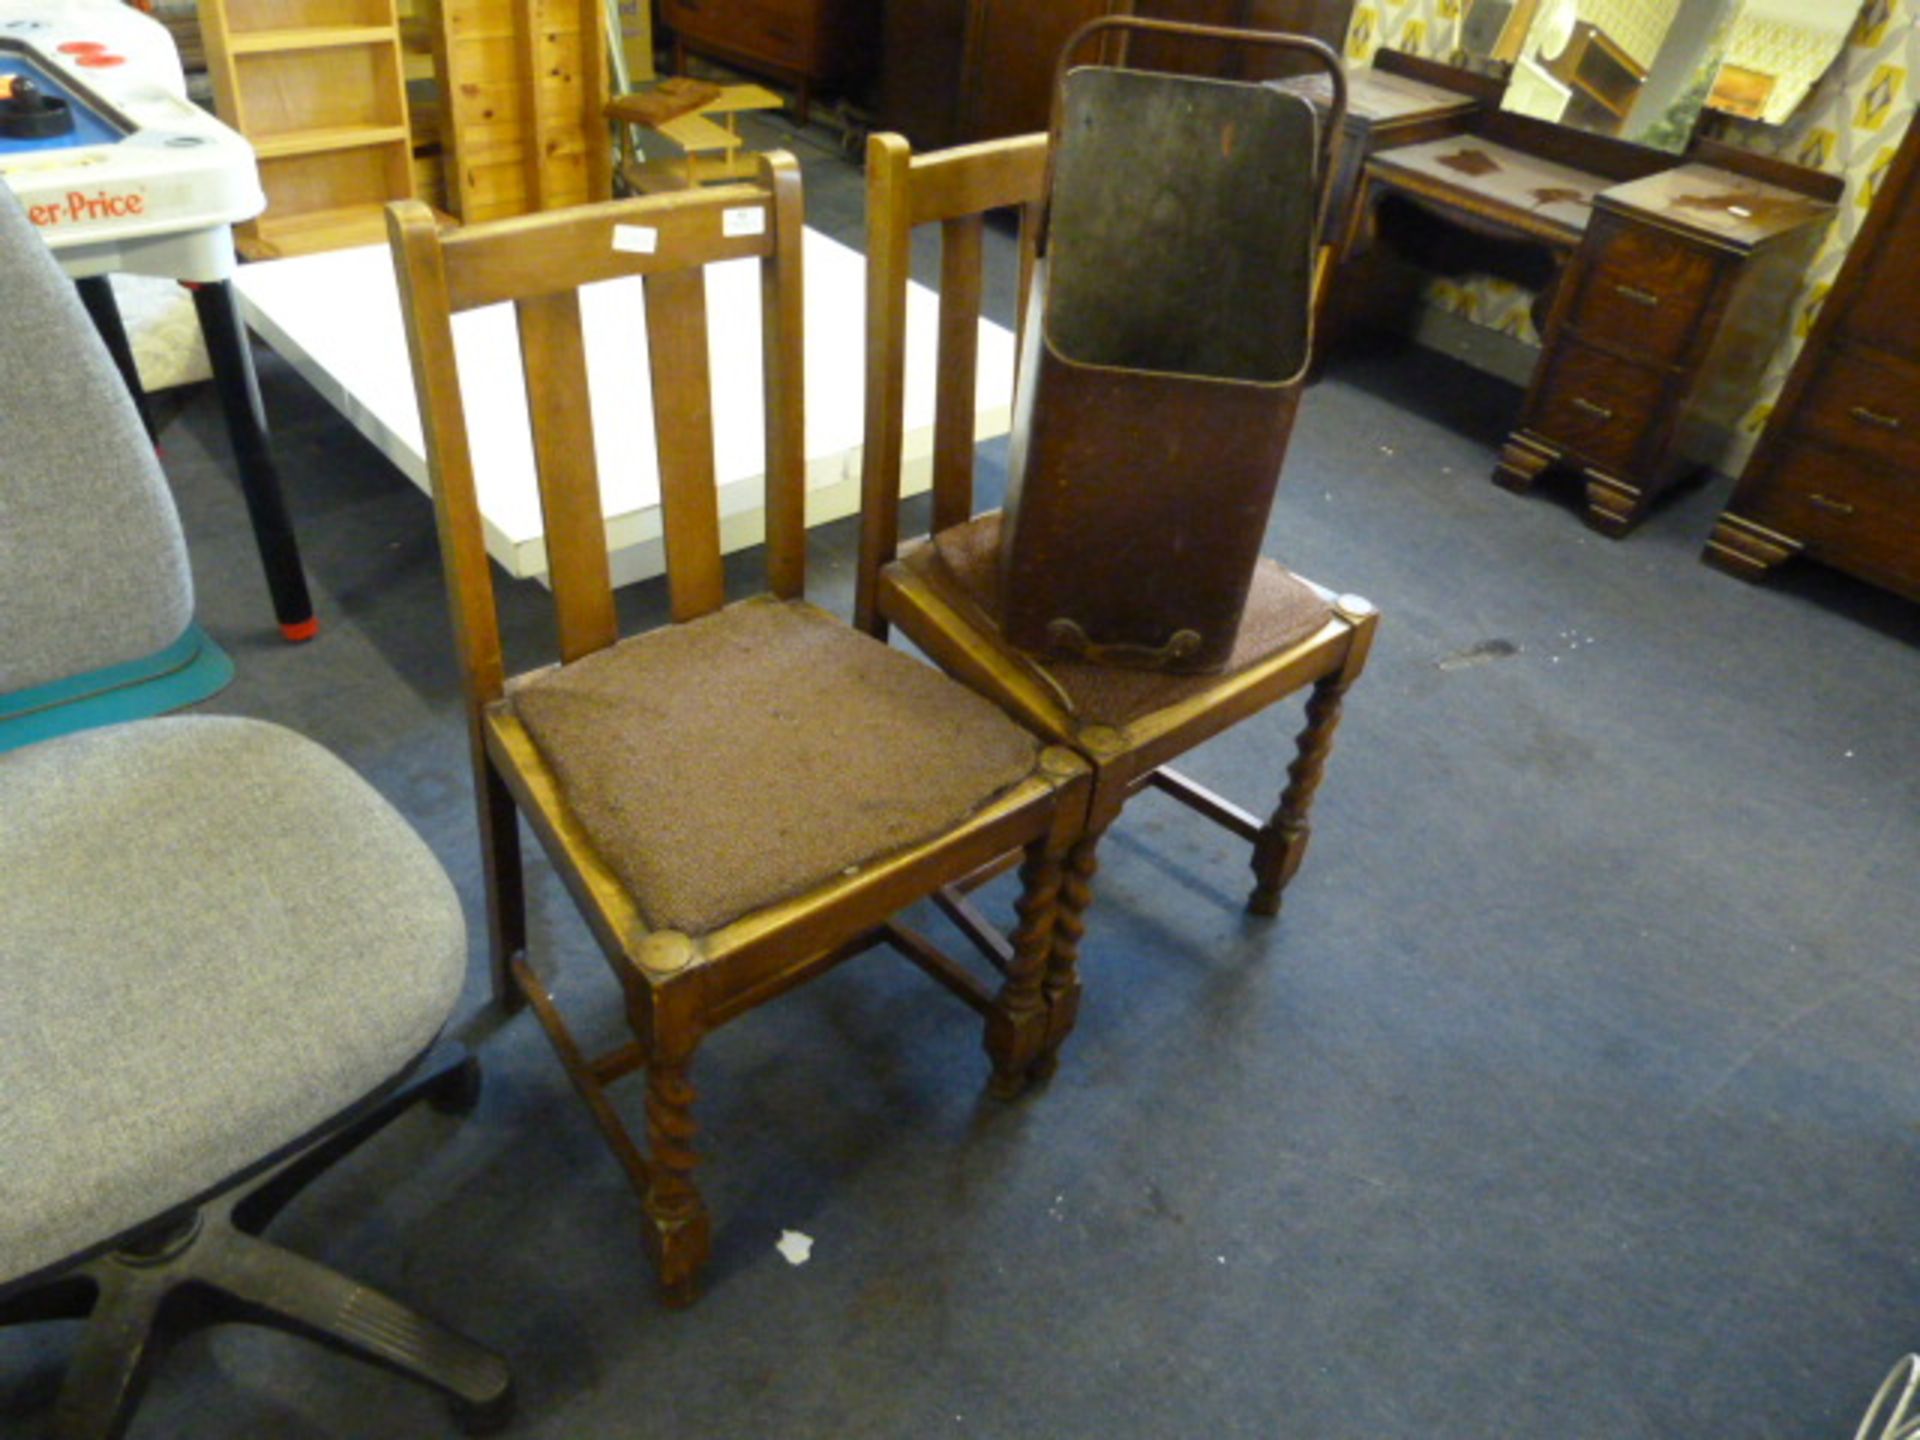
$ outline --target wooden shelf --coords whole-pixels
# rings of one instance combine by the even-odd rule
[[[269,212],[252,225],[253,235],[242,239],[238,248],[250,259],[274,259],[333,249],[386,242],[385,207],[381,204],[363,204],[275,217]]]
[[[320,128],[255,137],[252,142],[258,157],[262,160],[399,143],[411,146],[411,131],[407,125],[379,126],[368,125]]]
[[[259,258],[379,241],[384,234],[381,207],[387,200],[412,197],[416,190],[399,22],[395,0],[200,0],[200,17],[218,114],[254,145],[268,208],[258,220],[237,227],[241,252]]]
[[[305,51],[389,43],[394,35],[390,26],[338,26],[285,28],[233,33],[227,39],[228,50],[234,56]]]

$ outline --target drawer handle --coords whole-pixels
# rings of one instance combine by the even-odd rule
[[[1573,397],[1570,402],[1575,409],[1597,420],[1608,421],[1614,418],[1613,410],[1590,401],[1582,397]]]
[[[1660,297],[1652,292],[1625,284],[1615,284],[1616,294],[1636,304],[1650,308],[1657,307],[1660,303]]]
[[[1859,423],[1891,431],[1900,430],[1902,423],[1899,417],[1878,412],[1861,405],[1851,407],[1849,413]]]
[[[1835,500],[1818,493],[1810,493],[1807,498],[1809,504],[1826,513],[1839,517],[1851,517],[1855,512],[1855,508],[1852,504]]]

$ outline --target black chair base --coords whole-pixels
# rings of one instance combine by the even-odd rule
[[[443,1110],[465,1112],[478,1100],[478,1061],[456,1050],[441,1061],[438,1053],[372,1110],[249,1183],[151,1228],[135,1240],[0,1304],[0,1325],[85,1317],[88,1321],[54,1406],[53,1440],[116,1440],[126,1432],[154,1360],[171,1337],[203,1325],[240,1320],[287,1330],[422,1382],[445,1394],[456,1422],[468,1433],[485,1433],[505,1423],[514,1408],[510,1373],[497,1356],[371,1288],[263,1240],[257,1235],[303,1187],[421,1098]]]

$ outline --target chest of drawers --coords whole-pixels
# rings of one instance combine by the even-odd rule
[[[1704,164],[1688,164],[1599,192],[1585,235],[1564,276],[1544,332],[1544,353],[1517,426],[1502,452],[1495,479],[1512,489],[1527,489],[1549,468],[1575,469],[1585,483],[1586,521],[1605,534],[1622,535],[1640,520],[1655,497],[1712,457],[1743,412],[1787,314],[1798,280],[1832,213],[1830,204]]]
[[[1791,557],[1803,554],[1920,600],[1920,177],[1920,137],[1910,129],[1787,381],[1750,462],[1708,543],[1703,559],[1741,578],[1756,579]]]

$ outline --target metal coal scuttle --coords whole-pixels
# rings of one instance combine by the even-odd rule
[[[1332,50],[1305,37],[1112,17],[1083,26],[1063,51],[1055,87],[1049,185],[1031,284],[1018,383],[999,573],[1007,635],[1021,648],[1140,667],[1200,672],[1222,669],[1233,649],[1310,357],[1315,247],[1334,143],[1345,107],[1344,75]],[[1072,65],[1091,39],[1120,43],[1140,31],[1299,50],[1331,76],[1332,106],[1321,116],[1301,93],[1265,85],[1124,68],[1123,64]]]

